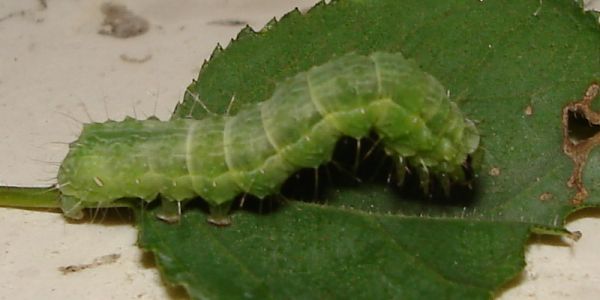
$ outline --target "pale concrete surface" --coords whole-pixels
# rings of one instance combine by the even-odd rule
[[[316,0],[238,0],[170,1],[148,0],[117,1],[148,20],[150,25],[147,33],[130,39],[119,39],[97,34],[103,18],[99,8],[104,1],[48,0],[46,9],[39,0],[5,0],[0,3],[0,152],[0,185],[42,186],[54,183],[57,166],[68,150],[66,144],[78,135],[82,122],[122,119],[126,115],[146,116],[155,114],[166,120],[181,97],[186,86],[196,77],[203,59],[207,58],[218,41],[224,45],[242,28],[224,21],[240,20],[258,29],[274,16],[280,16],[294,7],[307,8]],[[165,288],[158,274],[135,244],[137,231],[125,218],[114,217],[108,224],[74,224],[66,222],[60,214],[0,208],[0,299],[162,299],[181,296],[179,291]],[[595,299],[600,292],[600,218],[594,216],[569,223],[569,229],[583,231],[584,237],[572,246],[556,246],[534,243],[529,246],[527,260],[529,264],[520,281],[502,295],[502,299],[563,299],[569,296],[575,299]],[[110,254],[121,254],[117,261],[64,275],[58,267],[92,263],[95,259]],[[124,62],[121,55],[136,59],[149,59],[142,63]]]

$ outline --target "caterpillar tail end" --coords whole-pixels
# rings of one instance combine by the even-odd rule
[[[207,218],[207,222],[213,225],[221,227],[227,226],[231,225],[230,209],[233,202],[232,201],[217,205],[211,205],[209,209],[210,213],[209,217]]]

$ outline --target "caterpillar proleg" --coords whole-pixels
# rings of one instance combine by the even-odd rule
[[[124,119],[124,121],[86,124],[79,138],[70,145],[70,151],[60,167],[58,178],[62,209],[67,217],[80,218],[82,208],[105,206],[116,199],[133,197],[151,201],[159,197],[174,203],[200,197],[216,210],[227,206],[240,194],[249,194],[262,198],[277,193],[283,182],[292,174],[303,168],[314,168],[329,161],[337,141],[344,136],[359,139],[373,133],[377,135],[385,151],[396,163],[396,167],[401,173],[407,164],[426,174],[459,182],[464,180],[463,164],[478,147],[480,137],[474,124],[463,115],[455,103],[450,100],[445,88],[434,77],[419,69],[413,61],[405,59],[402,54],[377,52],[367,56],[348,54],[312,68],[280,83],[268,100],[247,107],[234,116],[212,116],[201,120],[183,119],[169,121]]]

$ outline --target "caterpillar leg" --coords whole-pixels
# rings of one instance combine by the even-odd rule
[[[60,200],[60,205],[64,215],[69,218],[78,220],[82,219],[84,215],[83,210],[84,206],[82,200],[71,196],[61,195]]]
[[[155,212],[155,216],[159,219],[168,223],[176,223],[180,221],[182,210],[181,211],[182,202],[169,199],[163,196],[162,195],[160,199],[161,203],[160,208]]]
[[[436,176],[438,181],[441,186],[445,196],[448,197],[450,196],[451,190],[451,179],[449,175],[445,173],[442,173]]]
[[[394,161],[395,171],[396,182],[397,186],[401,186],[404,182],[406,176],[407,168],[406,162],[404,158],[401,156],[397,155],[392,157],[393,161]]]
[[[417,172],[421,189],[426,196],[431,197],[431,193],[430,188],[431,180],[430,173],[427,167],[423,163],[420,165],[415,167]]]
[[[229,212],[231,208],[233,201],[232,201],[218,205],[210,205],[210,214],[206,221],[210,223],[217,226],[228,226],[231,224],[231,220]]]

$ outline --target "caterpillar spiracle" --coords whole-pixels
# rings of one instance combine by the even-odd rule
[[[65,215],[72,218],[81,218],[83,208],[104,206],[118,199],[136,197],[149,202],[159,197],[165,202],[175,203],[199,197],[205,200],[214,211],[227,214],[230,205],[239,194],[251,194],[261,199],[278,192],[283,182],[294,173],[304,168],[314,168],[329,161],[337,141],[344,136],[359,139],[373,133],[377,135],[386,154],[394,160],[396,169],[401,172],[409,165],[426,173],[455,182],[465,180],[464,162],[478,148],[480,138],[475,124],[464,116],[439,81],[419,68],[414,61],[405,59],[402,54],[375,52],[368,56],[348,54],[298,74],[280,83],[268,100],[247,107],[234,116],[212,116],[201,120],[185,119],[162,121],[156,119],[138,120],[127,117],[124,121],[86,124],[77,140],[70,144],[70,150],[59,169],[58,186],[61,193],[61,207]]]

